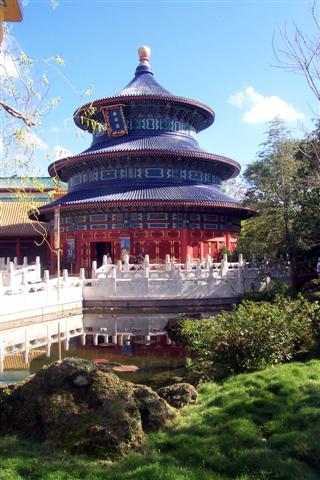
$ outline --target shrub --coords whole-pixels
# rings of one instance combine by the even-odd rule
[[[180,329],[181,335],[190,352],[195,354],[197,363],[203,366],[206,371],[209,369],[211,373],[216,379],[235,373],[260,369],[291,359],[296,352],[303,348],[307,348],[315,338],[315,327],[318,323],[320,308],[319,304],[309,302],[300,295],[297,299],[277,297],[274,303],[245,301],[232,312],[223,312],[214,317],[199,321],[183,320]]]

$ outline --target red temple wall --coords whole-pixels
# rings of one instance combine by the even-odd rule
[[[237,243],[237,234],[219,231],[179,229],[139,229],[135,230],[108,230],[61,233],[62,268],[68,268],[73,273],[78,273],[80,268],[85,268],[87,275],[90,272],[93,260],[98,260],[98,267],[102,261],[103,254],[110,253],[114,263],[122,258],[124,253],[130,253],[130,261],[140,262],[145,254],[149,254],[150,261],[154,263],[160,263],[164,261],[167,254],[178,262],[185,262],[187,253],[193,259],[204,259],[207,254],[217,261],[220,259],[221,253],[226,247],[231,252],[235,250]],[[51,257],[52,269],[56,264],[54,252]]]

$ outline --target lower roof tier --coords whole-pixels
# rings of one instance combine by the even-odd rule
[[[147,181],[139,183],[127,181],[127,182],[111,182],[106,185],[93,188],[84,188],[72,191],[60,198],[40,208],[41,219],[46,219],[50,218],[50,214],[57,206],[73,208],[98,208],[102,205],[117,208],[121,207],[126,208],[147,206],[146,207],[156,206],[165,209],[172,206],[179,207],[215,207],[236,210],[238,215],[243,218],[251,216],[252,210],[243,206],[231,197],[222,192],[220,189],[212,185],[207,185],[196,183],[185,183],[176,181],[169,184],[165,184],[161,182]]]

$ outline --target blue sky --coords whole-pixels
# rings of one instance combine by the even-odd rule
[[[24,8],[24,21],[14,25],[13,32],[22,47],[29,55],[40,58],[60,54],[66,62],[63,72],[78,90],[83,90],[90,84],[94,85],[94,96],[83,98],[73,92],[66,82],[48,72],[52,79],[50,95],[62,97],[62,101],[56,110],[46,117],[38,133],[46,144],[53,160],[55,147],[60,146],[76,154],[89,146],[90,136],[79,137],[77,128],[71,120],[72,114],[79,105],[91,99],[112,95],[131,81],[138,62],[137,50],[140,45],[149,45],[152,50],[151,64],[157,81],[174,94],[196,99],[209,105],[216,113],[215,123],[198,137],[201,146],[210,152],[231,157],[244,166],[252,161],[267,128],[266,115],[279,110],[289,119],[288,128],[295,130],[297,136],[302,136],[301,117],[307,129],[311,127],[311,119],[314,115],[310,106],[315,108],[315,103],[303,77],[277,67],[272,45],[273,36],[279,40],[279,32],[286,26],[290,33],[294,22],[311,34],[313,27],[310,12],[312,1],[226,1],[150,0],[146,1],[72,0],[60,0],[56,9],[50,8],[50,1],[30,0]],[[44,174],[47,167],[43,161],[42,165]]]

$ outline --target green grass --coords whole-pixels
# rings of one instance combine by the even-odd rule
[[[307,363],[293,363],[270,368],[256,373],[239,375],[226,381],[222,385],[206,384],[202,387],[198,405],[185,408],[179,417],[174,420],[164,432],[150,435],[140,453],[131,454],[121,461],[113,462],[71,455],[53,449],[52,445],[29,443],[10,436],[0,439],[0,480],[101,480],[123,479],[128,480],[219,480],[233,479],[242,480],[313,480],[320,479],[320,360]]]

